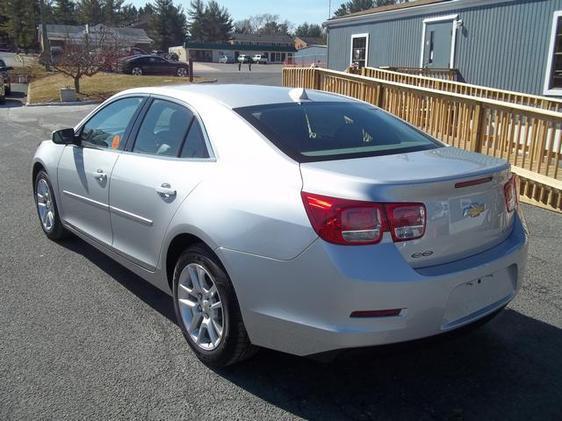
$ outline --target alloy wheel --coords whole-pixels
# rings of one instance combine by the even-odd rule
[[[218,347],[223,337],[225,317],[222,302],[213,276],[201,265],[197,263],[190,263],[183,269],[179,279],[177,296],[182,322],[191,339],[196,346],[206,351],[212,351]]]
[[[188,72],[186,71],[188,70],[183,67],[181,67],[177,69],[177,75],[180,77],[186,77]]]
[[[131,72],[132,75],[138,76],[142,75],[142,69],[138,67],[134,67]]]
[[[50,188],[47,182],[44,178],[39,178],[37,182],[36,189],[36,199],[37,207],[40,218],[42,224],[44,229],[48,232],[52,231],[55,223],[55,208]]]

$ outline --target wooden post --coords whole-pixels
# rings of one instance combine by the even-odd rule
[[[481,152],[483,140],[483,122],[485,118],[485,110],[483,104],[477,103],[475,107],[474,113],[474,117],[472,129],[473,131],[471,141],[471,151],[476,152]]]
[[[190,57],[188,61],[188,65],[189,81],[192,82],[193,82],[193,59],[191,58]]]

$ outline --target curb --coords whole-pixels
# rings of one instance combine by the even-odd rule
[[[28,107],[43,106],[63,106],[78,105],[82,105],[97,104],[102,102],[103,101],[95,100],[86,100],[88,101],[84,101],[62,102],[53,102],[35,103],[31,104],[28,102],[24,105]]]

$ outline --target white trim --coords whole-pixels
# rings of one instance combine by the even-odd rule
[[[358,34],[352,34],[351,37],[350,52],[350,56],[349,65],[351,66],[353,62],[353,43],[354,39],[359,38],[366,38],[365,60],[365,67],[369,66],[368,65],[369,40],[369,33],[362,33]]]
[[[452,70],[455,66],[455,61],[456,43],[458,24],[458,14],[453,14],[451,15],[441,16],[432,18],[428,18],[423,20],[421,40],[420,58],[420,62],[419,67],[423,69],[423,63],[425,44],[425,37],[427,24],[445,21],[451,21],[452,25],[451,50],[450,52],[449,67]]]
[[[556,30],[558,19],[562,17],[562,11],[555,11],[553,14],[549,46],[547,60],[547,64],[545,72],[545,77],[543,87],[543,95],[562,96],[562,88],[550,89],[550,81],[552,73],[553,57],[556,38]]]

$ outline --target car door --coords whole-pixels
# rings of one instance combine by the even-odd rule
[[[133,130],[134,134],[118,161],[112,173],[110,196],[111,223],[113,230],[113,247],[127,256],[133,261],[149,270],[154,270],[157,264],[164,236],[171,219],[184,200],[214,166],[214,162],[199,118],[184,104],[161,98],[153,98],[142,119],[138,121]]]
[[[108,104],[98,111],[78,130],[81,145],[67,145],[62,154],[58,168],[58,182],[62,219],[73,227],[107,245],[112,245],[112,235],[109,212],[109,186],[110,176],[134,120],[145,98],[141,96],[134,96],[118,99]]]

